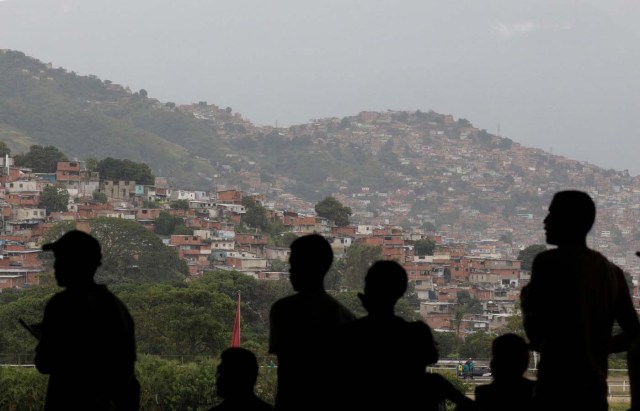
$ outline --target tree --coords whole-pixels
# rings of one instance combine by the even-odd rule
[[[171,202],[170,204],[170,208],[173,209],[187,211],[189,208],[189,202],[190,201],[182,199],[184,200],[176,200]]]
[[[435,232],[437,229],[435,225],[433,223],[429,222],[425,222],[422,227],[424,231],[431,232]]]
[[[55,186],[46,186],[42,191],[40,195],[39,207],[46,209],[47,214],[50,214],[52,212],[56,212],[67,211],[68,209],[69,200],[70,196],[67,190],[63,188]]]
[[[264,230],[267,226],[268,222],[267,218],[266,209],[256,201],[250,197],[243,197],[242,203],[245,207],[246,213],[242,215],[241,220],[244,224],[250,227],[257,228]]]
[[[458,291],[457,294],[457,304],[464,307],[466,313],[475,314],[481,314],[483,311],[483,309],[481,301],[475,297],[470,295],[469,291]]]
[[[435,242],[429,239],[424,239],[415,241],[414,246],[414,250],[416,255],[421,256],[429,256],[433,255],[436,246]]]
[[[182,282],[188,274],[188,269],[185,262],[179,259],[176,250],[166,246],[158,236],[137,222],[123,219],[101,217],[89,221],[91,234],[101,243],[103,257],[101,266],[96,274],[96,280],[108,283],[135,282]],[[65,233],[75,227],[75,222],[70,221],[57,224],[44,234],[45,242],[55,241]]]
[[[382,250],[380,246],[372,246],[359,244],[355,244],[348,248],[344,257],[335,264],[335,268],[340,277],[341,284],[351,290],[362,290],[364,285],[364,279],[367,272],[371,265],[376,261],[383,259],[382,254]]]
[[[136,323],[136,335],[140,351],[153,354],[217,355],[227,346],[230,339],[233,322],[234,300],[214,289],[189,284],[185,287],[178,287],[167,284],[141,284],[118,294],[129,309]]]
[[[10,155],[11,151],[8,146],[4,142],[0,142],[0,157],[5,158],[6,155]]]
[[[509,243],[510,245],[513,241],[513,236],[511,232],[508,232],[501,235],[500,236],[499,240],[502,242]]]
[[[99,161],[96,168],[100,174],[100,178],[104,180],[125,181],[134,181],[138,184],[145,185],[153,185],[155,181],[155,178],[149,166],[144,163],[138,163],[126,159],[124,160],[108,157]]]
[[[94,191],[92,194],[93,199],[98,202],[104,204],[105,204],[108,202],[108,198],[106,194],[102,192],[98,191]]]
[[[282,247],[289,248],[292,242],[299,237],[298,235],[292,232],[286,232],[274,237],[274,244],[278,247]]]
[[[173,234],[178,226],[184,225],[184,220],[180,217],[171,215],[165,211],[161,211],[158,218],[155,220],[154,227],[154,231],[158,234],[167,236]]]
[[[98,168],[98,163],[99,163],[98,159],[92,157],[85,159],[85,166],[88,171],[93,172],[97,170]]]
[[[522,269],[527,270],[531,270],[533,260],[536,255],[546,250],[547,246],[543,244],[535,244],[527,247],[519,252],[517,259],[522,261]]]
[[[30,168],[35,172],[40,173],[54,173],[57,169],[57,163],[60,161],[68,161],[67,156],[54,146],[49,146],[45,147],[38,145],[32,145],[27,153],[19,154],[14,157],[15,165]]]
[[[333,197],[328,195],[326,198],[315,205],[315,210],[318,215],[333,221],[338,226],[347,226],[349,223],[349,217],[351,216],[352,212],[351,208],[345,206]]]

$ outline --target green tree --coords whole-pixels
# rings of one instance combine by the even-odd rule
[[[168,284],[146,284],[129,288],[117,293],[129,309],[136,325],[137,344],[140,351],[152,354],[212,355],[217,356],[229,343],[233,326],[235,304],[231,298],[211,288],[189,284],[185,287],[178,287]]]
[[[267,227],[268,223],[266,209],[261,205],[250,197],[243,197],[242,203],[245,207],[246,212],[241,218],[242,223],[250,227],[257,228],[263,230]]]
[[[364,278],[371,265],[376,261],[383,259],[382,254],[382,250],[380,246],[372,246],[360,244],[354,244],[348,248],[344,257],[335,264],[341,279],[341,284],[349,290],[362,290],[364,285]]]
[[[126,181],[134,181],[138,184],[143,185],[153,185],[155,181],[155,178],[149,166],[144,163],[137,163],[133,161],[125,159],[124,160],[108,157],[99,161],[96,169],[99,173],[102,180]]]
[[[0,140],[0,156],[1,158],[5,158],[6,155],[10,155],[11,153],[11,151],[5,142],[1,142]]]
[[[190,201],[182,199],[184,200],[176,200],[171,202],[170,204],[170,208],[173,209],[187,211],[189,208],[189,202]]]
[[[274,237],[274,244],[278,247],[284,247],[289,248],[293,241],[299,237],[297,234],[290,232],[285,232],[280,235]]]
[[[98,159],[94,158],[95,157],[90,157],[85,160],[85,166],[88,171],[92,172],[97,171],[99,162]]]
[[[30,168],[35,172],[42,173],[54,173],[57,169],[57,162],[62,161],[68,161],[67,156],[54,146],[48,146],[44,147],[39,145],[32,145],[27,153],[15,155],[14,159],[15,165]]]
[[[154,231],[158,234],[167,236],[175,233],[176,228],[179,226],[184,225],[184,220],[180,217],[171,215],[165,211],[161,211],[158,218],[155,220],[154,227]]]
[[[106,194],[102,192],[98,191],[94,191],[92,194],[93,199],[99,203],[105,204],[108,202],[108,198]]]
[[[414,246],[414,250],[416,255],[421,256],[429,256],[433,255],[436,246],[435,242],[429,239],[423,239],[415,241]]]
[[[3,367],[0,367],[0,409],[7,410],[38,411],[42,409],[45,399],[48,376],[39,373],[35,368],[11,367]]]
[[[475,314],[480,314],[483,312],[483,308],[482,304],[480,300],[473,296],[467,291],[458,291],[457,294],[457,304],[464,307],[466,313]]]
[[[53,186],[46,186],[42,191],[40,195],[39,207],[45,208],[47,213],[65,211],[69,210],[68,209],[69,200],[70,196],[67,190],[61,187]]]
[[[491,345],[495,336],[485,332],[476,332],[469,335],[465,338],[464,342],[460,348],[460,353],[463,359],[469,357],[476,358],[482,358],[489,359],[491,356]]]
[[[437,229],[435,225],[433,223],[429,222],[425,222],[423,225],[423,230],[429,232],[435,232]]]
[[[318,215],[333,221],[338,226],[347,226],[349,223],[349,217],[351,216],[352,212],[351,208],[345,206],[333,197],[328,195],[326,198],[315,205],[315,210]]]
[[[158,236],[137,222],[123,219],[101,217],[89,221],[91,233],[101,244],[103,256],[102,264],[95,276],[98,281],[109,283],[132,282],[182,282],[189,273],[185,262],[179,259],[175,250],[163,244]],[[44,238],[45,242],[54,241],[68,231],[76,227],[74,222],[61,222],[45,233]]]
[[[522,269],[527,270],[531,270],[532,263],[536,255],[546,250],[547,246],[543,244],[535,244],[527,247],[520,251],[517,258],[518,260],[522,261]]]

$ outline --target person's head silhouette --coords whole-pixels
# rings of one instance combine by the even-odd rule
[[[368,314],[387,313],[392,313],[396,302],[405,294],[407,287],[408,279],[406,271],[401,265],[394,261],[385,260],[375,262],[369,269],[365,278],[365,282],[364,293],[357,294]]]
[[[544,220],[544,224],[546,236],[546,243],[560,246],[567,245],[586,245],[586,236],[591,229],[595,220],[596,212],[596,207],[591,197],[586,192],[571,190],[561,191],[555,194],[549,207],[549,212]]]
[[[237,398],[244,399],[252,395],[257,379],[259,370],[257,360],[255,356],[251,351],[238,347],[231,347],[222,352],[221,357],[221,361],[217,369],[216,387],[218,395],[225,399]]]
[[[529,349],[525,340],[516,334],[508,333],[495,338],[492,343],[492,358],[490,362],[491,371],[494,379],[501,379],[505,380],[522,377],[527,369],[529,362]]]
[[[294,290],[299,291],[310,291],[324,289],[323,280],[333,261],[333,252],[329,243],[324,237],[318,234],[311,234],[300,237],[293,241],[290,247],[291,251],[289,262],[290,281]]]
[[[93,283],[95,273],[97,269],[101,264],[102,254],[99,242],[92,236],[80,230],[71,230],[60,237],[57,241],[42,245],[42,250],[47,251],[53,251],[55,259],[54,266],[56,280],[59,286],[66,287]]]

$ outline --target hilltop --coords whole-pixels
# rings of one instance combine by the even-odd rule
[[[237,188],[250,192],[264,193],[271,205],[312,212],[313,204],[327,195],[334,195],[354,210],[354,220],[436,229],[445,235],[455,236],[457,241],[476,241],[486,238],[510,240],[515,247],[543,241],[530,233],[540,231],[540,223],[553,192],[568,188],[584,189],[592,193],[598,202],[604,243],[623,258],[640,240],[636,205],[640,199],[640,180],[625,171],[609,170],[528,147],[474,126],[469,120],[431,111],[409,111],[364,112],[341,118],[325,118],[286,128],[258,127],[228,107],[224,108],[202,101],[187,106],[153,99],[147,90],[132,91],[125,86],[52,66],[18,52],[0,51],[0,140],[5,141],[14,153],[26,151],[30,144],[54,145],[71,157],[81,159],[110,156],[148,163],[156,175],[168,177],[171,185],[202,190]]]

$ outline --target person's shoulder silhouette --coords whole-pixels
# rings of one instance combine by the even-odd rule
[[[342,345],[339,355],[338,373],[343,381],[345,401],[354,409],[413,409],[418,406],[417,399],[413,394],[423,391],[427,365],[434,363],[438,360],[438,351],[430,328],[423,321],[407,321],[396,315],[394,311],[396,303],[406,292],[408,279],[405,269],[395,261],[376,261],[366,273],[364,293],[358,295],[368,315],[342,327],[339,341]]]
[[[259,371],[258,363],[255,356],[251,351],[238,347],[232,347],[224,350],[220,357],[221,361],[217,369],[216,383],[217,395],[223,399],[222,403],[210,409],[210,411],[269,411],[273,409],[271,405],[256,396],[254,390]]]
[[[353,320],[353,314],[324,290],[324,278],[333,261],[333,252],[327,240],[319,234],[310,234],[298,238],[291,244],[290,265],[290,281],[296,293],[276,301],[270,309],[269,351],[278,357],[278,388],[275,409],[310,409],[318,404],[317,397],[326,381],[322,375],[324,371],[322,366],[328,353],[331,338],[339,326]]]
[[[495,338],[492,343],[492,355],[490,367],[493,378],[493,383],[477,386],[475,390],[475,401],[479,411],[498,411],[515,409],[525,411],[531,410],[534,386],[535,382],[524,377],[530,358],[527,342],[521,337],[515,334],[508,333]]]
[[[54,252],[54,272],[57,284],[65,289],[52,297],[46,305],[41,328],[41,334],[36,350],[35,365],[40,372],[49,375],[45,410],[138,410],[140,388],[134,372],[136,353],[134,322],[125,305],[103,285],[94,283],[94,276],[102,257],[100,244],[93,236],[78,230],[71,230],[55,241],[44,245],[41,249]]]
[[[608,356],[613,325],[616,320],[625,332],[632,336],[640,334],[640,326],[622,270],[600,253],[589,248],[587,244],[587,236],[595,221],[597,209],[592,198],[585,192],[573,190],[557,192],[553,197],[544,224],[546,243],[558,247],[538,254],[533,261],[531,279],[521,292],[524,327],[532,348],[540,353],[534,401],[539,409],[547,408],[553,404],[558,405],[555,398],[564,391],[560,386],[585,392],[580,396],[572,399],[566,406],[605,411],[607,407],[607,390]],[[567,363],[572,364],[572,376],[567,382],[566,375]]]

